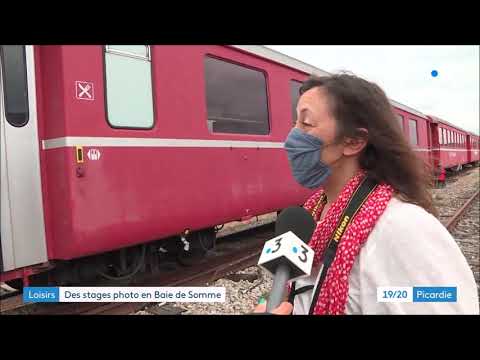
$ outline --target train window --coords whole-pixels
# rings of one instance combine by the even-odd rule
[[[418,145],[417,125],[417,124],[416,120],[410,119],[409,120],[409,127],[410,141],[412,145]]]
[[[440,146],[443,143],[442,138],[442,132],[441,130],[443,129],[439,128],[438,129],[438,142]]]
[[[5,113],[7,121],[13,126],[20,127],[27,125],[29,119],[27,78],[25,46],[11,45],[4,45],[0,47],[0,52],[2,67],[2,72],[4,95]]]
[[[300,96],[300,89],[302,85],[302,83],[298,81],[294,80],[290,80],[290,90],[292,109],[292,116],[293,126],[295,126],[297,117],[296,107]]]
[[[446,136],[445,129],[443,128],[441,128],[442,136],[442,143],[443,145],[446,144]]]
[[[400,127],[403,132],[403,116],[402,116],[398,114],[396,114],[396,117]]]
[[[263,72],[211,57],[206,56],[204,64],[205,70],[207,111],[208,111],[207,125],[211,132],[265,135],[271,131],[269,127],[266,78]]]
[[[107,120],[112,127],[142,129],[149,129],[153,127],[154,119],[152,85],[150,48],[148,46],[112,45],[105,47],[105,67]]]
[[[150,60],[150,56],[149,52],[150,50],[149,46],[141,45],[107,45],[106,48],[109,53],[115,53],[121,55],[142,58],[140,59]]]

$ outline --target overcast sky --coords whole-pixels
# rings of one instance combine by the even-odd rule
[[[303,45],[273,46],[266,46],[326,71],[333,72],[348,70],[368,80],[375,82],[383,88],[389,98],[414,108],[426,114],[440,117],[464,129],[479,134],[479,118],[480,79],[479,70],[480,65],[479,54],[479,46],[354,46],[307,46]],[[431,76],[434,69],[439,73],[436,77]]]

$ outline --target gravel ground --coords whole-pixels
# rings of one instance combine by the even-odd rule
[[[135,315],[152,315],[158,312],[155,307],[166,308],[165,313],[180,313],[183,315],[238,315],[247,314],[252,312],[261,296],[267,296],[272,286],[272,277],[269,272],[257,266],[253,266],[242,271],[236,272],[239,278],[245,277],[249,279],[236,281],[225,278],[220,279],[210,284],[206,284],[206,286],[221,287],[225,287],[226,291],[226,301],[223,303],[165,303],[159,304],[141,311],[136,312]]]
[[[464,171],[462,174],[451,178],[447,178],[446,187],[444,188],[432,190],[432,195],[439,214],[439,219],[445,224],[448,220],[448,218],[452,216],[479,187],[480,173],[480,167],[476,167]]]

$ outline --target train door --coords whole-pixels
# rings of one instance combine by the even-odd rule
[[[472,153],[473,151],[471,145],[471,141],[472,137],[468,134],[466,136],[466,141],[467,159],[467,163],[473,162],[472,161]]]
[[[36,102],[33,46],[0,45],[0,166],[1,188],[1,226],[0,249],[0,272],[45,262],[47,258],[42,200]]]
[[[434,130],[430,121],[426,120],[425,122],[426,126],[427,138],[427,157],[426,157],[428,164],[432,165],[433,163],[432,144],[432,133]]]
[[[427,130],[428,136],[429,161],[435,170],[440,164],[440,149],[441,143],[440,139],[441,135],[441,131],[437,124],[429,121],[427,124],[428,132]]]

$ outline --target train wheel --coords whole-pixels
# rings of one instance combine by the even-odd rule
[[[199,263],[205,260],[207,253],[214,248],[215,244],[216,237],[214,228],[204,230],[192,233],[187,237],[188,246],[182,246],[179,250],[177,255],[177,259],[179,263],[185,266],[191,266]]]

